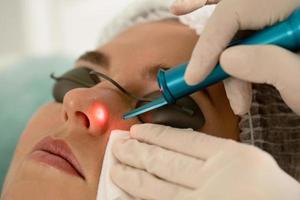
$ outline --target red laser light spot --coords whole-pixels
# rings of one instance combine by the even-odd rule
[[[104,106],[100,105],[96,105],[98,106],[95,106],[94,112],[94,116],[98,122],[102,124],[106,123],[106,122],[108,119],[108,113]]]
[[[99,120],[103,121],[105,118],[105,114],[103,109],[98,109],[96,112],[96,116]]]

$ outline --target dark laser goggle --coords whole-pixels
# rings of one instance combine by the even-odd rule
[[[102,73],[96,72],[88,68],[85,67],[75,68],[68,71],[61,76],[57,77],[53,74],[51,74],[51,78],[52,78],[56,81],[53,87],[52,95],[56,102],[62,103],[64,97],[67,92],[73,89],[80,88],[89,88],[94,86],[101,82],[104,79],[111,82],[115,86],[124,94],[129,97],[137,101],[136,107],[143,105],[156,98],[161,93],[158,91],[150,94],[144,97],[139,97],[131,93],[124,88],[115,81],[106,75]],[[158,109],[143,114],[138,117],[141,122],[145,123],[149,123],[160,124],[174,127],[179,128],[191,128],[195,130],[202,128],[205,123],[205,119],[203,114],[201,110],[195,101],[191,97],[187,96],[178,100],[173,104],[167,105]]]

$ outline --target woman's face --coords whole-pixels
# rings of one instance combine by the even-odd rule
[[[71,90],[65,94],[63,103],[51,102],[43,106],[35,113],[21,137],[7,177],[3,193],[4,199],[95,199],[103,157],[110,132],[114,129],[128,130],[132,124],[140,123],[137,117],[126,121],[122,120],[122,114],[134,108],[137,102],[127,97],[108,81],[103,81],[90,88],[80,88]],[[88,67],[109,76],[129,91],[138,96],[144,96],[158,89],[156,74],[160,65],[171,67],[188,61],[197,40],[196,34],[189,28],[175,21],[160,21],[136,26],[119,35],[110,42],[91,53],[86,53],[76,62],[75,67]],[[206,121],[205,125],[200,131],[213,135],[236,139],[238,131],[237,117],[231,112],[222,83],[209,87],[205,92],[198,92],[192,95],[204,114]],[[106,119],[103,119],[102,110]],[[100,108],[100,117],[98,112]]]

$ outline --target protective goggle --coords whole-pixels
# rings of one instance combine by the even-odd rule
[[[149,102],[156,98],[160,95],[159,91],[152,93],[144,97],[139,97],[131,93],[124,88],[114,80],[108,76],[102,73],[97,72],[89,68],[83,67],[75,68],[68,71],[61,76],[57,77],[53,74],[51,74],[51,78],[55,80],[52,93],[54,98],[56,102],[62,103],[66,93],[73,89],[80,88],[90,88],[105,80],[110,82],[123,93],[123,94],[136,101],[136,107],[138,107]],[[191,97],[187,96],[180,99],[176,101],[176,103],[162,107],[157,109],[143,114],[137,117],[143,123],[149,123],[160,124],[174,127],[179,128],[191,128],[195,130],[202,128],[205,123],[205,119],[203,114],[201,110],[195,101]]]

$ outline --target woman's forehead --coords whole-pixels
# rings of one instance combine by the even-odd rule
[[[109,56],[113,62],[119,65],[127,61],[132,62],[137,62],[138,64],[145,63],[149,65],[154,65],[162,63],[168,65],[176,65],[190,57],[193,48],[198,38],[194,31],[178,22],[171,21],[162,21],[160,22],[150,23],[138,25],[120,34],[105,45],[97,48],[97,51],[103,52]]]
[[[115,46],[121,46],[130,45],[131,48],[137,46],[141,48],[146,46],[150,48],[152,46],[158,46],[163,47],[158,44],[165,44],[172,41],[173,43],[175,40],[178,44],[181,41],[176,41],[178,39],[183,40],[189,40],[190,36],[192,40],[197,37],[194,31],[190,29],[186,26],[182,24],[177,21],[171,20],[163,21],[139,24],[130,28],[123,32],[119,34],[109,42],[104,45],[96,48],[100,50],[106,49],[110,49]]]

